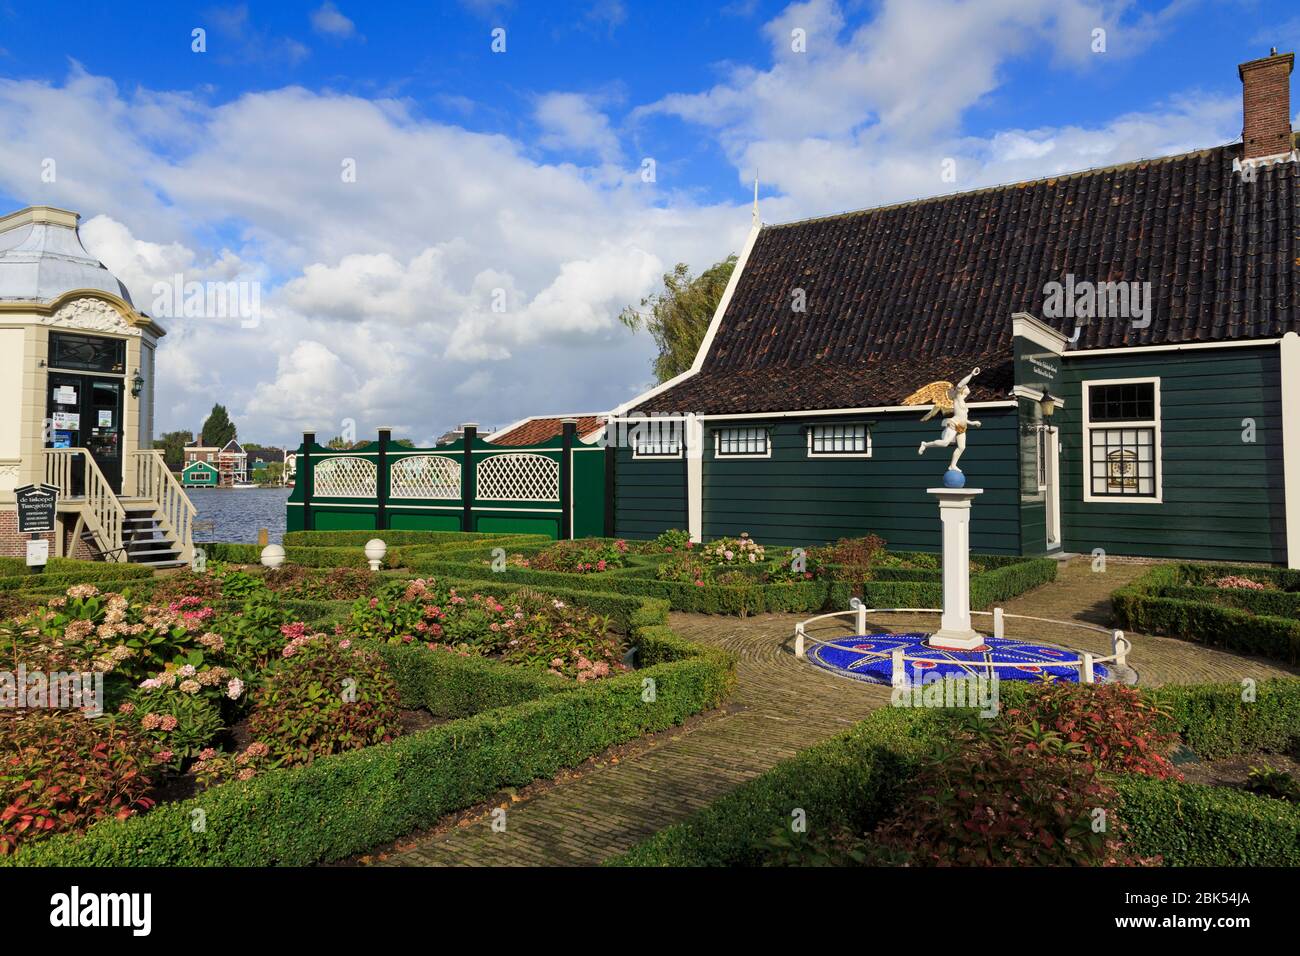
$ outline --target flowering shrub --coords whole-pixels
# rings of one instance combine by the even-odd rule
[[[1132,865],[1150,862],[1131,858],[1122,847],[1123,828],[1110,810],[1117,794],[1098,778],[1095,764],[1073,753],[1080,748],[1054,732],[997,721],[944,742],[923,765],[916,779],[916,792],[904,796],[894,818],[874,834],[881,846],[908,856],[917,865],[1018,866],[1075,865]],[[1093,825],[1097,811],[1107,812],[1106,826],[1098,832]]]
[[[93,585],[83,584],[69,588],[64,597],[53,598],[45,608],[39,608],[15,624],[19,645],[30,668],[35,663],[47,670],[91,670],[116,673],[135,683],[187,652],[201,647],[200,639],[209,634],[208,625],[216,612],[199,597],[182,598],[165,606],[131,604],[126,594],[102,593]]]
[[[246,599],[238,613],[224,615],[214,627],[223,639],[223,654],[240,672],[254,676],[278,658],[287,639],[281,630],[290,623],[277,598],[269,592],[263,592]]]
[[[230,779],[245,781],[271,766],[271,752],[269,747],[261,741],[255,741],[239,753],[229,754],[210,747],[199,751],[197,761],[190,767],[200,787],[207,788]]]
[[[677,553],[694,549],[695,545],[691,540],[688,532],[680,529],[669,529],[662,533],[650,543],[646,550],[650,553]]]
[[[584,613],[551,596],[528,590],[521,590],[514,595],[509,627],[498,632],[504,639],[500,646],[504,660],[542,668],[584,682],[629,669],[622,661],[622,648],[618,640],[610,634],[610,621],[602,616]]]
[[[703,586],[707,583],[714,583],[714,568],[694,554],[682,552],[674,555],[657,566],[655,574],[658,580],[682,583],[688,583]]]
[[[702,560],[716,567],[734,567],[762,563],[766,557],[766,549],[750,538],[747,532],[743,532],[739,538],[721,538],[700,547],[699,553]]]
[[[1165,756],[1176,743],[1176,735],[1161,732],[1157,725],[1164,712],[1145,700],[1132,688],[1117,684],[1093,685],[1055,682],[1035,686],[1023,707],[1007,708],[1005,719],[1014,726],[1039,726],[1072,745],[1071,755],[1090,761],[1100,770],[1123,773],[1137,773],[1152,777],[1181,779],[1181,775]]]
[[[1276,590],[1276,584],[1259,582],[1243,576],[1233,575],[1227,575],[1211,581],[1212,586],[1221,589]]]
[[[171,770],[179,771],[224,729],[220,708],[216,703],[190,691],[168,687],[136,690],[119,708],[121,721],[137,728],[141,734],[153,741],[158,762]]]
[[[267,758],[273,766],[311,763],[314,758],[392,740],[399,731],[399,702],[397,686],[380,657],[373,651],[353,647],[351,640],[312,635],[297,643],[281,664],[273,668],[255,694],[249,725],[250,734],[268,748]]]
[[[626,566],[629,547],[625,540],[619,539],[611,543],[607,542],[579,539],[558,542],[523,562],[522,566],[537,570],[571,573],[593,573]]]
[[[28,711],[0,716],[0,834],[0,855],[13,853],[19,846],[59,832],[80,830],[102,817],[122,818],[149,808],[153,801],[145,796],[152,784],[147,772],[153,761],[152,743],[133,728],[112,719],[88,720],[79,713],[62,711]]]

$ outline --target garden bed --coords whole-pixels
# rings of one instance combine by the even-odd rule
[[[103,727],[133,760],[141,757],[139,738],[150,737],[154,758],[170,772],[141,766],[143,773],[171,781],[152,793],[172,800],[149,807],[147,790],[124,789],[125,799],[87,827],[22,842],[4,861],[16,865],[243,865],[298,864],[339,859],[410,832],[501,790],[547,776],[644,733],[663,729],[719,704],[731,688],[734,664],[729,655],[687,644],[667,629],[664,603],[616,594],[551,590],[546,595],[496,580],[489,599],[481,582],[414,582],[366,571],[268,572],[217,567],[212,574],[172,576],[145,583],[141,591],[172,603],[142,610],[81,590],[56,610],[67,617],[45,625],[53,640],[68,636],[70,621],[87,617],[83,603],[103,600],[122,627],[151,621],[147,635],[167,634],[151,652],[164,668],[158,690],[131,687],[142,661],[128,654],[134,678],[108,693],[110,707],[129,706],[95,722],[69,715],[79,735],[87,725]],[[173,744],[190,711],[161,706],[152,694],[180,697],[186,672],[199,680],[219,665],[226,668],[212,684],[231,699],[213,703],[204,720],[220,712],[225,725],[190,734],[183,751]],[[311,662],[307,714],[323,700],[329,718],[297,737],[304,705],[295,697],[283,708],[277,690],[301,691],[303,682],[292,675]],[[38,791],[11,779],[4,795],[13,820],[40,820]],[[270,757],[248,748],[216,755],[222,737],[245,745],[253,738],[270,742]],[[330,684],[355,676],[355,699],[336,707]],[[242,710],[233,683],[239,665],[255,699],[251,711]],[[186,779],[215,767],[224,773],[185,799]],[[198,615],[204,642],[180,632],[185,614]],[[623,643],[636,647],[640,670],[630,671],[620,661]],[[267,726],[299,743],[279,749]],[[437,635],[411,632],[425,621],[446,629]],[[179,702],[187,709],[207,693],[197,687]],[[309,617],[315,623],[286,626],[283,621]],[[302,660],[275,658],[293,647]],[[166,714],[180,715],[175,725],[162,723]],[[517,623],[521,638],[506,641]],[[388,681],[392,693],[373,692]]]
[[[1111,596],[1118,627],[1128,630],[1160,634],[1292,664],[1300,664],[1300,571],[1254,567],[1181,563],[1156,566]]]
[[[888,708],[877,711],[851,731],[804,752],[748,782],[680,824],[665,829],[610,863],[623,866],[698,866],[916,863],[879,848],[864,854],[860,844],[827,835],[886,832],[900,810],[917,802],[911,787],[931,759],[970,719],[952,711]],[[1168,777],[1102,770],[1094,780],[1105,787],[1106,800],[1121,828],[1124,859],[1152,864],[1237,866],[1300,865],[1300,807],[1293,803],[1224,786],[1209,786]],[[1255,701],[1243,701],[1239,685],[1168,688],[1142,696],[1147,706],[1159,707],[1158,732],[1175,735],[1202,755],[1294,754],[1300,739],[1300,680],[1261,682]],[[1003,712],[1019,707],[1037,690],[1003,685]],[[1072,694],[1131,694],[1125,690],[1074,686]],[[1078,806],[1080,835],[1088,833],[1091,812],[1085,801]],[[802,812],[808,837],[791,833],[792,813]],[[910,845],[919,851],[925,840],[913,832]],[[993,838],[988,843],[1014,845],[1014,837]]]

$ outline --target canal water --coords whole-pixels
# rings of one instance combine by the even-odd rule
[[[212,541],[256,544],[260,528],[267,528],[270,542],[280,543],[285,530],[286,503],[292,488],[278,488],[235,489],[223,488],[188,488],[187,493],[197,509],[196,521],[212,521],[212,530],[197,530],[194,534],[195,542],[208,542]]]

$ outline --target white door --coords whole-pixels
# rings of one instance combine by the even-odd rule
[[[1046,526],[1046,547],[1048,551],[1058,549],[1061,545],[1059,467],[1059,431],[1058,427],[1045,425],[1039,429],[1039,486],[1044,495]]]

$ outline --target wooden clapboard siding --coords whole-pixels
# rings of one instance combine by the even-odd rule
[[[940,437],[939,422],[920,423],[921,409],[916,412],[872,415],[872,458],[809,458],[804,428],[812,422],[830,422],[832,418],[713,421],[706,422],[703,473],[703,532],[705,540],[747,532],[761,543],[788,546],[822,543],[846,536],[878,534],[897,550],[939,550],[940,526],[936,501],[924,489],[939,485],[951,452],[937,448],[918,456],[918,443]],[[983,422],[983,429],[971,430],[969,448],[961,460],[970,486],[986,489],[976,501],[972,524],[972,550],[983,553],[1019,553],[1021,515],[1017,469],[1017,421],[1014,409],[975,409],[972,416]],[[714,431],[727,426],[769,428],[773,455],[768,459],[718,459],[714,453]],[[624,487],[620,476],[620,505]]]
[[[1066,404],[1056,415],[1062,430],[1062,516],[1065,549],[1087,553],[1099,547],[1112,554],[1240,561],[1284,562],[1286,557],[1279,352],[1275,345],[1067,359],[1063,367],[1063,394]],[[1163,504],[1084,502],[1083,381],[1152,377],[1160,377]],[[1255,420],[1255,443],[1243,442],[1243,419]]]
[[[681,458],[653,460],[633,457],[631,448],[620,446],[617,450],[616,473],[615,532],[618,536],[635,539],[650,539],[669,529],[687,529],[685,470],[685,463]]]

